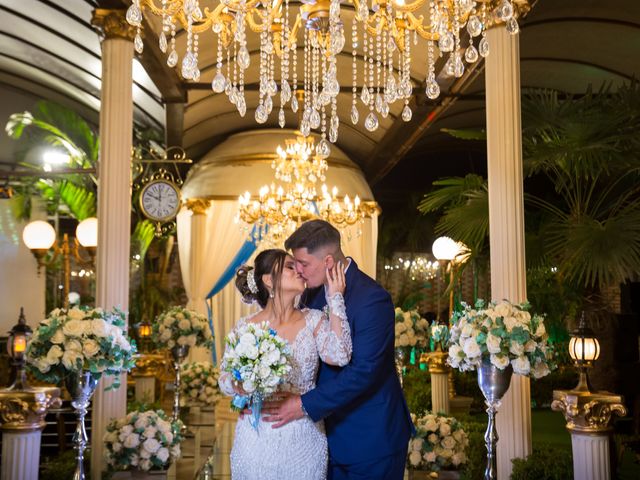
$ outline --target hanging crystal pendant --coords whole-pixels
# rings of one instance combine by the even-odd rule
[[[427,82],[426,90],[426,94],[428,98],[433,99],[431,100],[438,98],[440,94],[440,88],[438,84],[435,80],[436,79],[429,79]]]
[[[297,98],[294,95],[291,99],[291,109],[293,113],[297,113],[299,107]]]
[[[134,47],[136,52],[140,54],[143,52],[144,45],[141,37],[139,33],[136,33],[134,40]]]
[[[358,13],[359,20],[363,22],[366,22],[368,18],[369,14],[369,10],[367,5],[367,1],[360,1]]]
[[[128,7],[126,14],[126,19],[129,24],[133,26],[140,26],[142,21],[142,13],[136,1]]]
[[[237,106],[237,103],[239,99],[239,92],[237,88],[238,87],[233,86],[231,89],[229,96],[229,101],[233,104]]]
[[[288,102],[291,98],[292,93],[291,88],[289,84],[285,79],[282,83],[281,90],[281,98],[283,103],[284,103]]]
[[[318,97],[318,104],[320,104],[316,107],[319,108],[321,106],[326,106],[330,104],[331,100],[331,98],[324,88],[323,90]]]
[[[312,109],[312,111],[309,117],[309,121],[311,129],[315,129],[319,128],[321,122],[321,118],[319,113],[316,109]]]
[[[169,55],[167,59],[167,65],[172,68],[176,66],[178,61],[178,55],[176,51],[177,50],[172,50]]]
[[[331,143],[335,143],[337,141],[338,137],[338,130],[339,129],[331,127],[329,131],[329,140]]]
[[[300,125],[300,130],[304,137],[305,135],[305,137],[309,136],[310,132],[310,126],[308,121],[303,120]]]
[[[195,82],[199,82],[201,74],[201,72],[196,66],[196,68],[193,73],[192,78],[193,81]]]
[[[503,0],[501,4],[497,7],[496,12],[497,17],[501,20],[506,22],[508,20],[512,17],[514,12],[512,4],[507,0]]]
[[[331,117],[330,122],[330,127],[331,129],[335,129],[337,131],[339,127],[339,119],[337,115],[337,114],[334,113]]]
[[[455,40],[454,36],[451,32],[447,31],[447,32],[441,35],[438,42],[438,46],[441,52],[451,52],[455,45]]]
[[[166,36],[164,32],[161,32],[159,38],[159,47],[162,53],[166,53],[167,48],[168,44]]]
[[[212,81],[212,90],[216,93],[222,93],[225,89],[226,80],[224,76],[221,72],[218,72],[215,76]]]
[[[276,82],[274,79],[270,79],[267,84],[267,92],[270,96],[274,96],[277,92],[278,91]]]
[[[396,48],[396,45],[393,37],[391,36],[390,36],[387,43],[386,48],[387,46],[387,52],[390,53],[394,52]]]
[[[375,107],[376,111],[380,113],[382,109],[383,101],[382,96],[378,93],[375,98]]]
[[[383,104],[380,112],[383,118],[387,118],[387,117],[389,113],[389,104],[385,102]]]
[[[369,104],[371,99],[370,95],[369,90],[366,86],[363,86],[361,94],[361,99],[364,104],[367,105]]]
[[[316,146],[316,155],[320,157],[321,158],[327,158],[330,154],[331,150],[329,142],[325,139],[324,138],[320,140],[320,141]]]
[[[264,105],[268,116],[270,114],[273,108],[273,104],[272,97],[268,96],[267,96],[264,101]]]
[[[485,36],[480,41],[478,46],[478,50],[479,54],[483,57],[486,57],[489,53],[489,43]]]
[[[519,26],[517,20],[513,17],[506,21],[506,28],[507,32],[513,35],[517,34],[519,31]]]
[[[264,105],[260,104],[256,109],[255,114],[255,119],[257,123],[262,124],[266,122],[268,118],[268,114],[266,109]]]
[[[455,57],[454,64],[454,76],[457,78],[461,78],[464,73],[465,68],[461,58],[459,54],[458,53]]]
[[[407,105],[405,105],[403,110],[402,113],[402,118],[405,122],[409,122],[412,118],[412,112],[411,108]]]
[[[285,113],[283,108],[281,106],[279,113],[279,126],[282,128],[284,128],[286,123],[285,118]]]
[[[216,34],[220,34],[218,33],[222,32],[223,28],[222,22],[214,22],[212,26],[212,31]]]
[[[359,119],[359,113],[357,108],[355,104],[354,104],[351,109],[351,115],[350,115],[352,123],[355,125],[358,123]]]
[[[249,67],[250,63],[250,56],[246,46],[242,45],[239,50],[237,54],[237,61],[239,66],[244,70],[245,70]]]
[[[185,79],[191,79],[195,76],[195,71],[197,68],[197,59],[193,53],[193,52],[188,51],[183,58],[181,71],[182,75]]]
[[[474,16],[469,17],[467,25],[467,30],[472,37],[476,37],[482,33],[483,26],[481,20],[477,16],[473,15]]]
[[[475,1],[473,0],[459,0],[459,7],[461,11],[462,15],[468,12],[474,7]]]
[[[367,116],[365,120],[364,125],[366,129],[372,132],[376,130],[377,130],[378,126],[379,126],[378,119],[375,113],[374,112],[370,112]]]
[[[330,77],[332,78],[328,78],[325,84],[324,89],[330,97],[335,97],[339,94],[340,90],[340,86],[336,78],[334,77]]]
[[[236,106],[241,117],[244,117],[246,113],[246,101],[243,95],[239,95]]]
[[[472,45],[474,44],[470,44],[468,48],[465,51],[465,60],[470,64],[474,63],[478,60],[479,56],[477,49]]]

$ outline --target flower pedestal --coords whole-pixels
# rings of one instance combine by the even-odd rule
[[[450,369],[446,363],[449,353],[440,350],[424,354],[428,363],[431,380],[432,412],[449,414],[450,410],[449,402],[448,381]]]
[[[396,369],[401,386],[403,385],[403,379],[404,371],[405,367],[410,355],[410,350],[406,347],[395,347],[395,359]]]
[[[484,480],[497,480],[497,449],[498,436],[495,421],[496,414],[501,402],[502,398],[509,388],[511,379],[513,372],[511,365],[502,370],[493,365],[488,359],[483,359],[482,363],[478,366],[477,371],[478,384],[485,398],[485,402],[487,406],[488,424],[486,432],[484,437],[487,450],[487,464],[484,475]]]
[[[553,390],[552,410],[562,412],[567,420],[567,430],[571,433],[573,459],[574,479],[587,480],[610,480],[611,476],[609,438],[612,430],[611,425],[611,417],[615,414],[622,416],[627,415],[622,396],[604,392],[578,391],[580,390],[567,391]]]
[[[60,404],[60,390],[56,388],[33,388],[28,386],[17,390],[12,387],[0,391],[0,412],[2,435],[2,454],[1,479],[14,479],[37,480],[40,458],[41,433],[45,425],[44,418],[49,408]]]
[[[181,364],[186,358],[189,352],[189,346],[174,346],[171,350],[173,361],[173,366],[175,374],[174,391],[174,400],[172,421],[175,422],[179,420],[180,414],[180,394],[181,372]]]
[[[134,369],[130,373],[131,377],[135,379],[135,400],[141,403],[153,403],[155,400],[155,391],[156,377],[164,366],[164,356],[159,354],[151,354],[145,353],[138,356]]]

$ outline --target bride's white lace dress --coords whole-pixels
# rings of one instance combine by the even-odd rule
[[[315,423],[307,416],[276,429],[272,428],[272,423],[260,421],[257,430],[252,427],[248,416],[244,416],[237,423],[231,457],[232,480],[325,480],[327,475],[328,450],[323,421]],[[314,388],[320,358],[328,364],[343,366],[349,362],[352,348],[350,330],[347,320],[341,320],[341,336],[336,335],[330,328],[329,319],[323,311],[305,309],[304,313],[306,325],[299,331],[292,345],[292,368],[281,389],[303,394]],[[222,374],[220,380],[221,389],[228,395],[234,395],[229,374]],[[251,320],[251,316],[240,318],[236,328]]]

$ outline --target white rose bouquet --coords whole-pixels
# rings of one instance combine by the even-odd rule
[[[180,444],[183,439],[180,433],[182,426],[182,421],[171,423],[162,410],[155,411],[150,410],[145,412],[134,411],[122,418],[113,420],[107,425],[105,434],[103,438],[105,460],[110,470],[120,471],[125,470],[166,470],[172,462],[176,461],[180,456]]]
[[[181,406],[212,406],[216,404],[220,397],[220,393],[218,381],[218,369],[213,366],[210,362],[188,362],[181,365],[181,381],[180,385],[181,393],[180,400]]]
[[[132,369],[135,364],[134,357],[136,350],[135,343],[125,335],[125,318],[124,313],[116,309],[111,312],[106,312],[99,308],[93,309],[75,307],[70,309],[55,309],[39,325],[29,343],[26,354],[29,369],[37,379],[50,383],[59,384],[69,375],[89,371],[95,380],[104,376],[114,376],[114,382],[110,389],[119,387],[119,373]]]
[[[153,324],[152,329],[152,339],[158,347],[171,349],[176,346],[195,346],[210,347],[213,343],[213,337],[208,320],[205,316],[194,311],[180,306],[173,306],[159,315]]]
[[[451,467],[458,467],[467,461],[465,450],[469,443],[468,436],[464,431],[460,422],[454,418],[428,413],[417,419],[412,413],[412,419],[416,427],[416,435],[410,440],[408,452],[407,467],[422,470],[437,471]]]
[[[447,325],[437,323],[434,321],[430,328],[430,346],[431,350],[435,350],[438,344],[443,350],[448,349],[449,343],[449,329]]]
[[[231,374],[234,383],[247,394],[243,396],[237,395],[233,398],[232,407],[240,410],[250,404],[252,411],[252,425],[257,428],[263,399],[273,393],[292,368],[290,363],[291,351],[288,342],[277,335],[275,331],[269,327],[267,321],[260,324],[248,323],[231,332],[225,339],[226,347],[222,362],[222,370]]]
[[[542,316],[529,314],[529,304],[516,305],[506,301],[489,304],[486,308],[483,301],[479,300],[473,308],[466,304],[457,321],[451,329],[448,364],[462,371],[473,370],[485,359],[502,371],[511,364],[515,373],[536,378],[540,378],[548,374],[552,368],[548,343],[548,338]]]
[[[421,318],[417,310],[404,311],[400,308],[395,308],[395,348],[406,347],[418,347],[422,348],[427,347],[429,326],[427,319]]]

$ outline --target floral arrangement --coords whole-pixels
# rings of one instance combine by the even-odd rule
[[[404,311],[400,308],[395,308],[395,347],[427,347],[429,326],[427,319],[421,318],[417,310]]]
[[[449,340],[449,329],[447,325],[437,323],[434,321],[431,326],[429,331],[430,337],[430,347],[433,351],[438,343],[442,349],[447,349]]]
[[[502,371],[511,364],[515,373],[536,378],[541,378],[550,372],[551,365],[548,356],[548,338],[542,316],[529,314],[529,304],[513,304],[507,301],[492,303],[485,307],[484,301],[479,300],[473,308],[466,304],[457,321],[451,329],[448,364],[462,371],[473,370],[485,359]]]
[[[456,467],[467,462],[465,450],[469,443],[468,437],[459,421],[452,417],[440,416],[432,413],[428,413],[421,417],[417,418],[412,413],[412,419],[416,427],[416,434],[409,444],[408,455],[408,468],[435,471],[450,467]]]
[[[220,397],[220,392],[218,382],[218,369],[208,362],[188,362],[181,365],[181,381],[180,385],[181,393],[180,400],[181,406],[212,406],[216,404]]]
[[[232,403],[233,408],[241,409],[248,405],[252,407],[252,425],[257,428],[263,399],[274,392],[292,368],[290,363],[291,351],[288,343],[276,334],[275,330],[269,328],[267,321],[260,324],[248,323],[229,333],[225,340],[226,346],[222,361],[222,370],[231,374],[234,382],[237,382],[247,395],[243,396],[236,395]]]
[[[211,347],[213,340],[213,336],[207,318],[203,315],[196,312],[180,306],[173,306],[159,315],[153,325],[152,330],[152,338],[154,342],[158,347],[171,348],[175,346],[194,346]]]
[[[70,309],[55,309],[42,321],[32,337],[27,348],[26,356],[29,368],[36,378],[49,383],[60,384],[67,375],[89,371],[94,379],[98,379],[105,375],[114,377],[114,384],[107,389],[119,388],[119,373],[130,370],[135,366],[134,356],[136,352],[136,344],[125,335],[125,315],[117,309],[110,312],[105,311],[99,308],[93,309],[75,307]]]
[[[180,420],[173,423],[168,419],[162,410],[150,410],[145,412],[134,411],[122,418],[113,420],[107,425],[104,437],[104,453],[106,462],[110,470],[141,470],[145,471],[154,470],[165,470],[173,462],[180,457],[180,444],[183,439],[180,433],[183,425]]]

